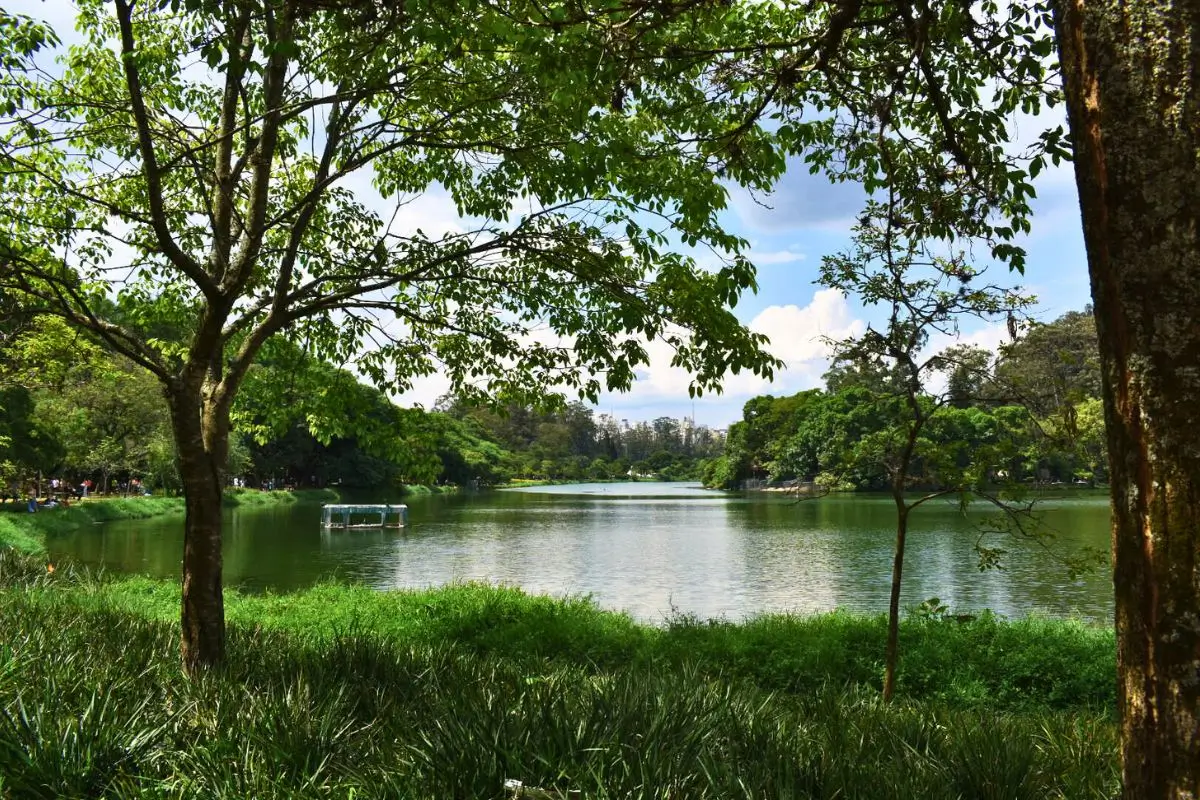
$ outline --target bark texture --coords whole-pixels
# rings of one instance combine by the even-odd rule
[[[1197,151],[1200,146],[1200,0],[1058,0],[1056,21],[1101,355],[1112,486],[1114,579],[1125,799],[1200,799],[1200,279],[1200,176]]]
[[[222,495],[228,451],[229,416],[190,392],[182,391],[171,398],[172,417],[185,497],[185,535],[182,578],[181,655],[184,668],[190,674],[222,664],[225,656],[225,625],[222,585]]]

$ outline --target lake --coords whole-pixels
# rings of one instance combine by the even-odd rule
[[[288,591],[333,578],[356,581],[381,589],[420,587],[467,580],[518,585],[534,593],[589,594],[603,607],[626,610],[643,621],[657,622],[674,613],[735,620],[762,612],[785,611],[807,613],[839,608],[878,613],[887,609],[895,519],[893,501],[882,495],[840,495],[800,502],[777,496],[724,495],[683,482],[573,485],[411,498],[409,526],[403,530],[321,530],[319,505],[306,504],[235,510],[227,515],[224,548],[226,585],[253,591]],[[974,548],[981,524],[994,515],[980,502],[963,513],[953,500],[933,500],[913,512],[907,552],[903,603],[912,605],[935,595],[957,612],[989,608],[1008,617],[1037,613],[1102,621],[1112,619],[1111,580],[1104,569],[1074,580],[1047,549],[1071,553],[1085,546],[1108,549],[1109,508],[1105,494],[1082,491],[1039,501],[1046,524],[1058,534],[1048,546],[1009,535],[989,536],[988,544],[1005,548],[1002,571],[980,572]],[[116,572],[178,577],[183,538],[181,517],[115,522],[47,539],[51,559],[67,558]]]

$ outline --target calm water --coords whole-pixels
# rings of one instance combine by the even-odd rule
[[[378,588],[423,587],[461,579],[516,584],[534,593],[590,594],[604,607],[627,610],[643,620],[657,621],[674,611],[735,619],[763,611],[886,610],[895,516],[890,498],[869,496],[832,497],[799,503],[776,497],[731,497],[705,491],[692,484],[635,483],[545,487],[480,494],[411,499],[408,529],[321,531],[319,506],[305,504],[231,512],[227,520],[224,555],[226,584],[252,590],[290,590],[332,577],[356,580]],[[1034,612],[1099,619],[1111,618],[1111,584],[1103,570],[1075,581],[1037,544],[1008,537],[992,542],[1007,549],[1003,572],[979,573],[973,548],[980,523],[990,516],[981,504],[964,516],[952,502],[931,501],[913,513],[906,564],[904,603],[916,603],[935,595],[956,610],[989,608],[1012,617]],[[117,571],[177,577],[182,549],[182,520],[174,518],[121,522],[49,539],[49,552]],[[1058,530],[1057,548],[1107,547],[1109,511],[1104,495],[1083,493],[1042,502],[1048,524]]]

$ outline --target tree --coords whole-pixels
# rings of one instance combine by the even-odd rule
[[[974,402],[981,400],[985,395],[985,386],[992,373],[993,356],[985,349],[971,345],[956,345],[947,349],[942,355],[950,366],[948,371],[946,390],[949,403],[958,408],[965,408]]]
[[[156,376],[168,401],[186,502],[181,652],[188,671],[223,662],[225,649],[221,570],[221,504],[234,402],[259,350],[273,337],[288,336],[319,357],[355,366],[378,383],[400,391],[419,376],[441,371],[464,393],[524,401],[556,385],[586,397],[627,387],[648,356],[641,342],[657,336],[674,347],[674,364],[693,371],[695,392],[713,390],[727,371],[770,373],[776,362],[726,308],[753,283],[753,266],[739,254],[745,243],[723,231],[716,218],[727,199],[721,179],[763,188],[784,166],[765,133],[746,125],[739,78],[713,58],[725,18],[724,3],[524,2],[437,4],[312,3],[295,0],[182,0],[160,3],[82,1],[77,26],[83,38],[57,70],[43,64],[54,33],[24,17],[0,17],[2,136],[0,287],[31,308],[63,318]],[[447,193],[469,231],[439,235],[403,228],[396,216],[411,197],[437,188]],[[363,169],[396,213],[384,217],[363,203],[347,185]],[[728,257],[721,269],[707,272],[670,248],[674,242],[708,246]]]
[[[1079,193],[1098,335],[1114,510],[1113,553],[1125,797],[1135,798],[1200,797],[1200,661],[1200,490],[1200,431],[1193,408],[1200,384],[1200,326],[1194,325],[1194,299],[1200,289],[1200,249],[1196,246],[1200,118],[1196,79],[1200,6],[1192,0],[1155,0],[1133,3],[1050,0],[937,4],[914,0],[860,1],[774,6],[788,23],[747,58],[772,101],[785,106],[780,129],[813,166],[867,187],[900,186],[910,205],[904,213],[917,237],[944,237],[949,230],[990,240],[993,255],[1019,269],[1024,257],[1010,236],[1027,230],[1031,181],[1048,164],[1072,156]],[[1014,159],[997,152],[1012,138],[1008,116],[1018,110],[1032,115],[1066,97],[1070,141],[1059,126],[1043,131],[1034,150]],[[788,31],[809,32],[829,21],[815,41]],[[1056,49],[1062,82],[1054,79]]]
[[[965,440],[952,450],[930,436],[930,427],[947,422],[945,410],[957,401],[967,406],[971,398],[960,395],[961,386],[952,381],[941,397],[929,394],[930,377],[939,372],[954,375],[979,366],[975,352],[956,347],[931,356],[921,354],[932,333],[955,334],[962,317],[1009,318],[1032,302],[1013,289],[981,280],[983,270],[968,263],[965,253],[934,254],[923,240],[910,238],[898,203],[870,203],[857,228],[854,251],[822,259],[821,284],[860,296],[865,305],[887,308],[888,318],[882,329],[869,328],[864,335],[833,343],[836,362],[869,366],[871,370],[838,370],[839,376],[851,371],[892,377],[886,381],[871,380],[857,389],[870,395],[868,428],[845,443],[841,459],[843,469],[865,464],[883,469],[897,511],[896,532],[888,615],[883,700],[889,702],[894,694],[897,668],[900,600],[909,517],[916,508],[940,496],[958,492],[966,500],[969,493],[983,491],[996,455],[994,448],[979,446],[968,450]],[[913,485],[917,463],[938,487],[913,501],[905,494]]]
[[[170,429],[167,409],[156,381],[142,369],[122,358],[110,358],[89,364],[84,359],[65,369],[67,378],[56,391],[44,389],[38,392],[37,415],[42,425],[62,443],[67,461],[87,473],[99,473],[99,491],[109,491],[109,479],[116,474],[147,473],[151,454],[150,449],[159,432]]]
[[[50,471],[61,459],[64,453],[63,445],[37,420],[33,400],[28,390],[19,386],[7,386],[0,389],[0,488],[7,494],[10,483],[24,480],[33,475]]]
[[[1195,400],[1200,394],[1200,325],[1196,324],[1195,298],[1200,295],[1200,75],[1196,54],[1200,45],[1200,5],[1194,2],[1094,3],[1064,0],[1054,8],[1099,343],[1113,510],[1113,559],[1125,798],[1200,798],[1200,540],[1200,429]]]
[[[1101,378],[1095,319],[1090,308],[1081,312],[1071,311],[1049,323],[1027,324],[1020,338],[1002,347],[1003,358],[997,367],[998,393],[1011,395],[1008,399],[1018,400],[1040,417],[1056,416],[1067,429],[1074,426],[1073,412],[1075,405],[1090,397],[1099,399]]]

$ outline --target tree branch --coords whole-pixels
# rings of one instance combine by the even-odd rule
[[[123,68],[137,130],[139,149],[142,158],[152,225],[159,247],[171,263],[193,281],[203,294],[210,299],[218,295],[218,286],[199,264],[182,250],[173,238],[166,219],[160,167],[157,162],[153,138],[136,60],[137,56],[131,16],[132,8],[127,0],[114,0],[120,29]]]

